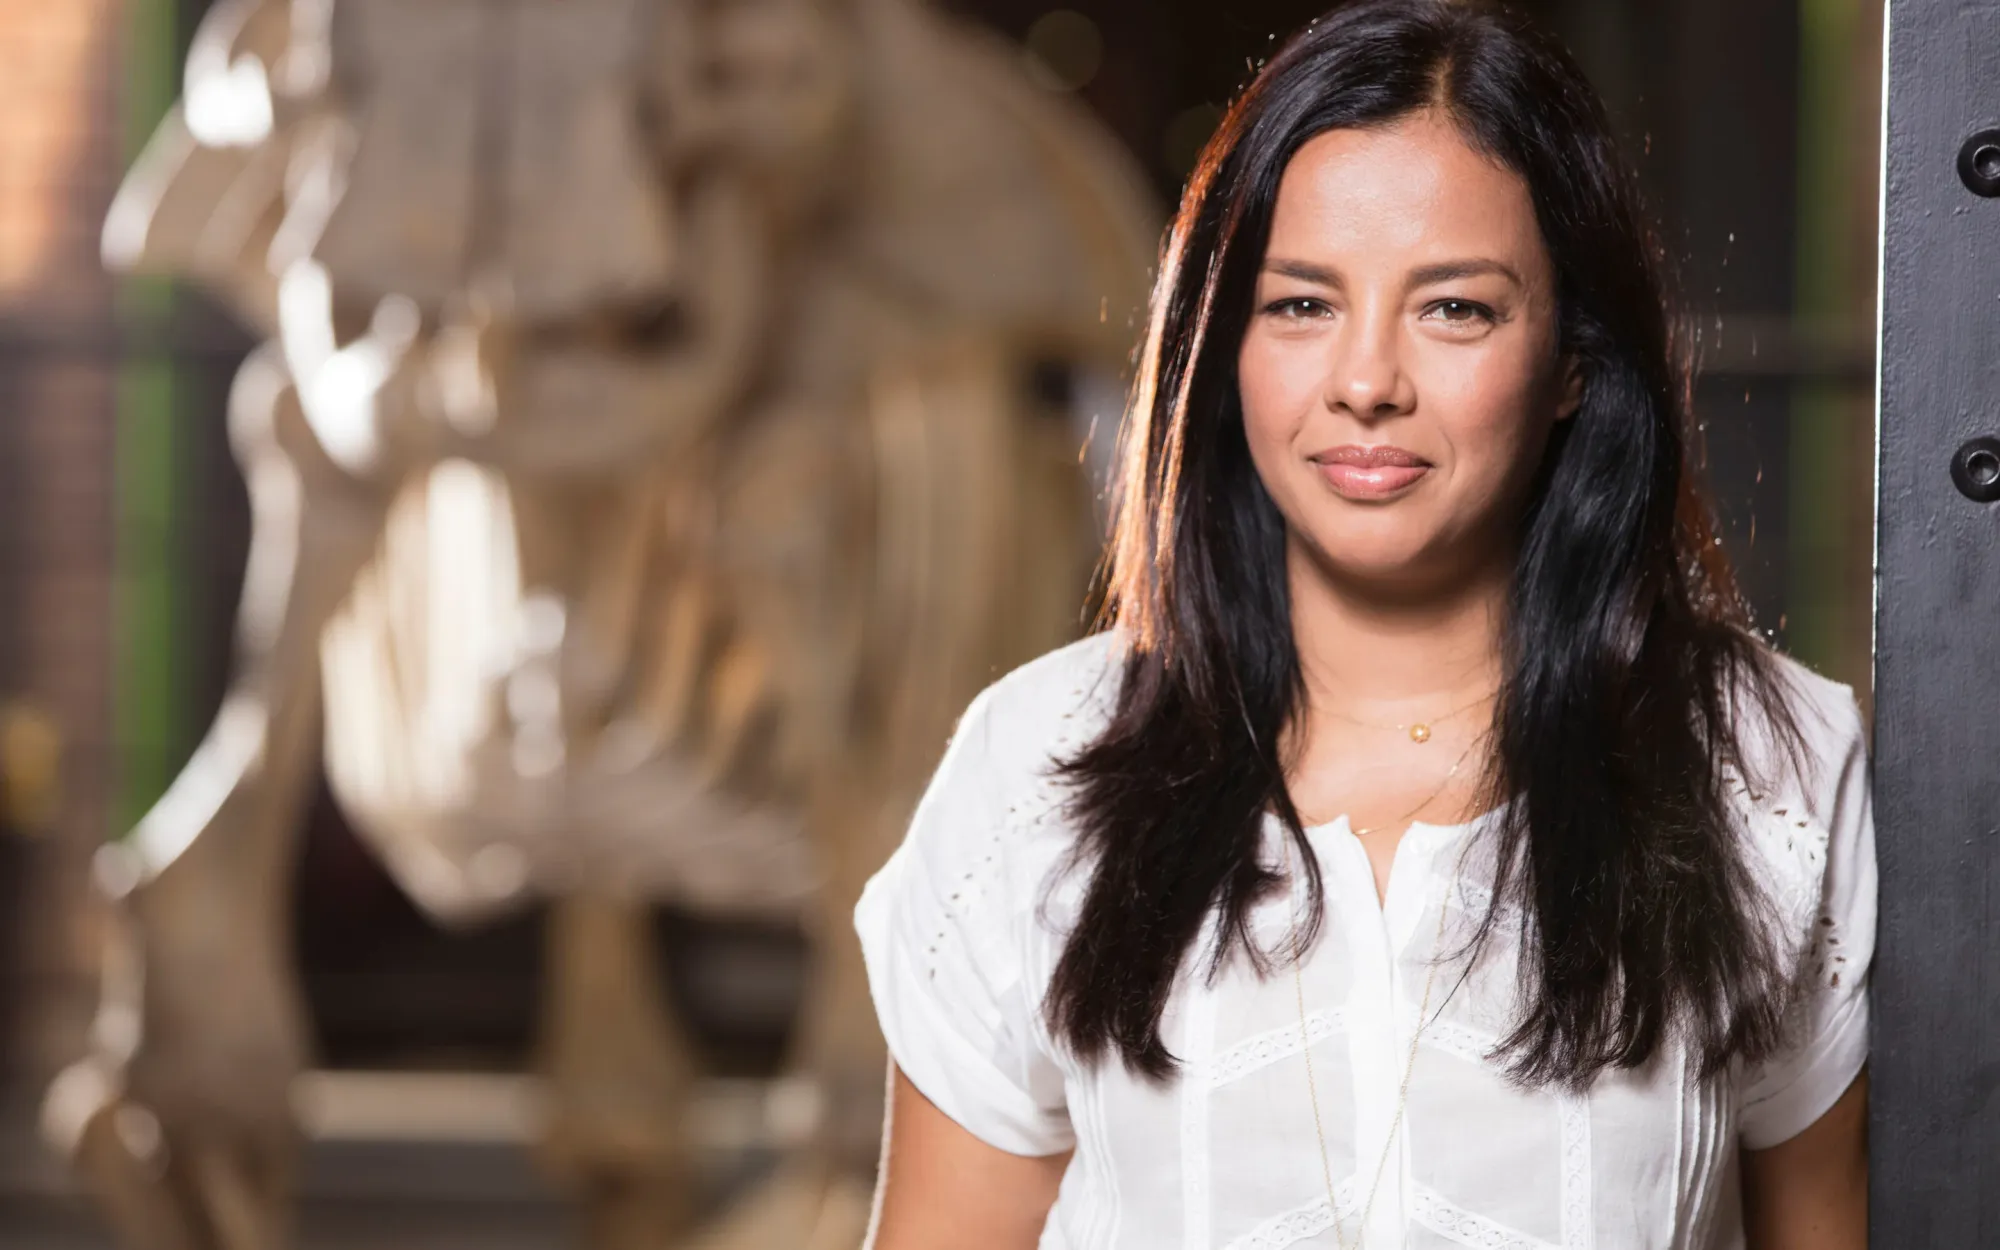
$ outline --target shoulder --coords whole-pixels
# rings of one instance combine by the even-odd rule
[[[866,889],[856,916],[865,934],[881,935],[892,911],[918,916],[926,938],[946,928],[977,935],[977,944],[991,959],[1012,946],[1017,925],[1030,913],[1071,842],[1060,763],[1072,757],[1100,731],[1114,705],[1126,647],[1117,634],[1099,634],[1047,654],[998,679],[970,702],[911,819],[902,844]]]
[[[1782,686],[1799,722],[1799,728],[1809,744],[1824,748],[1848,748],[1865,735],[1860,708],[1854,690],[1849,686],[1823,676],[1791,657],[1774,651],[1771,655]]]
[[[1742,787],[1744,830],[1756,852],[1749,862],[1762,868],[1778,954],[1791,974],[1785,1041],[1775,1052],[1750,1066],[1740,1093],[1739,1121],[1742,1144],[1757,1150],[1779,1144],[1814,1123],[1846,1090],[1866,1059],[1868,1046],[1868,986],[1875,942],[1877,874],[1864,719],[1853,691],[1786,657],[1767,652],[1776,693],[1795,737],[1791,758],[1765,764],[1766,777]],[[1786,756],[1770,744],[1779,735],[1766,716],[1737,727],[1747,756],[1758,746],[1769,756]]]
[[[1872,934],[1876,870],[1865,723],[1852,688],[1819,675],[1793,659],[1769,651],[1771,686],[1777,709],[1755,699],[1743,699],[1745,720],[1737,726],[1746,773],[1730,780],[1746,831],[1772,874],[1767,880],[1793,941],[1812,959],[1827,926],[1839,926],[1859,954]]]
[[[971,701],[918,809],[904,844],[914,853],[956,872],[977,870],[1007,884],[1007,892],[1030,896],[1072,844],[1072,831],[1067,815],[1070,788],[1060,769],[1099,734],[1114,709],[1127,646],[1116,632],[1094,635],[1037,658],[994,682]]]
[[[1060,767],[1099,735],[1114,709],[1127,646],[1119,634],[1108,632],[1088,637],[1028,662],[988,686],[968,704],[916,813],[907,843],[918,845],[928,854],[948,855],[976,847],[981,857],[1007,849],[1037,827],[1057,832],[1067,792]]]
[[[1797,660],[1774,650],[1764,651],[1770,683],[1763,699],[1742,690],[1735,701],[1739,719],[1737,729],[1748,789],[1754,794],[1771,794],[1804,805],[1813,819],[1826,823],[1834,820],[1842,789],[1849,788],[1866,765],[1868,731],[1853,688],[1823,676]]]
[[[1043,771],[1048,762],[1074,753],[1101,732],[1114,710],[1128,647],[1122,634],[1114,630],[1094,634],[1024,664],[989,686],[967,710],[966,725],[980,733],[989,765],[1002,773]]]

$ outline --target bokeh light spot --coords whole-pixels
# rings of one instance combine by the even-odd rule
[[[1059,92],[1071,92],[1081,89],[1094,79],[1102,63],[1104,47],[1102,35],[1097,25],[1088,17],[1071,9],[1053,10],[1037,19],[1027,33],[1023,57],[1026,74],[1043,89]]]

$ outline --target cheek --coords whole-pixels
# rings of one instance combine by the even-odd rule
[[[1481,494],[1498,494],[1533,470],[1553,419],[1552,401],[1544,372],[1518,357],[1496,356],[1478,358],[1462,355],[1444,360],[1419,384],[1454,460],[1454,477],[1463,472]]]
[[[1297,344],[1288,344],[1251,331],[1245,338],[1237,360],[1238,389],[1247,441],[1260,470],[1267,473],[1276,466],[1273,458],[1290,449],[1311,412],[1323,384],[1323,371],[1314,354]]]

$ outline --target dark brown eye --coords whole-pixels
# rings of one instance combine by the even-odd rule
[[[1319,316],[1324,310],[1324,306],[1315,300],[1304,298],[1293,298],[1276,301],[1267,307],[1267,311],[1284,318],[1293,319],[1304,319]]]
[[[1462,324],[1495,320],[1492,311],[1484,306],[1470,301],[1460,300],[1445,300],[1433,305],[1431,311],[1439,314],[1439,319],[1449,323]]]

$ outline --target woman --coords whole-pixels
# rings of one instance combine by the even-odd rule
[[[1446,0],[1382,0],[1339,10],[1294,39],[1233,107],[1191,181],[1167,248],[1125,438],[1108,587],[1112,629],[1007,676],[971,706],[901,849],[870,886],[856,916],[894,1066],[876,1250],[1072,1247],[1860,1247],[1865,1241],[1864,1079],[1875,877],[1862,728],[1851,694],[1763,648],[1749,632],[1687,465],[1687,372],[1674,354],[1655,248],[1597,99],[1566,54],[1504,12]]]

